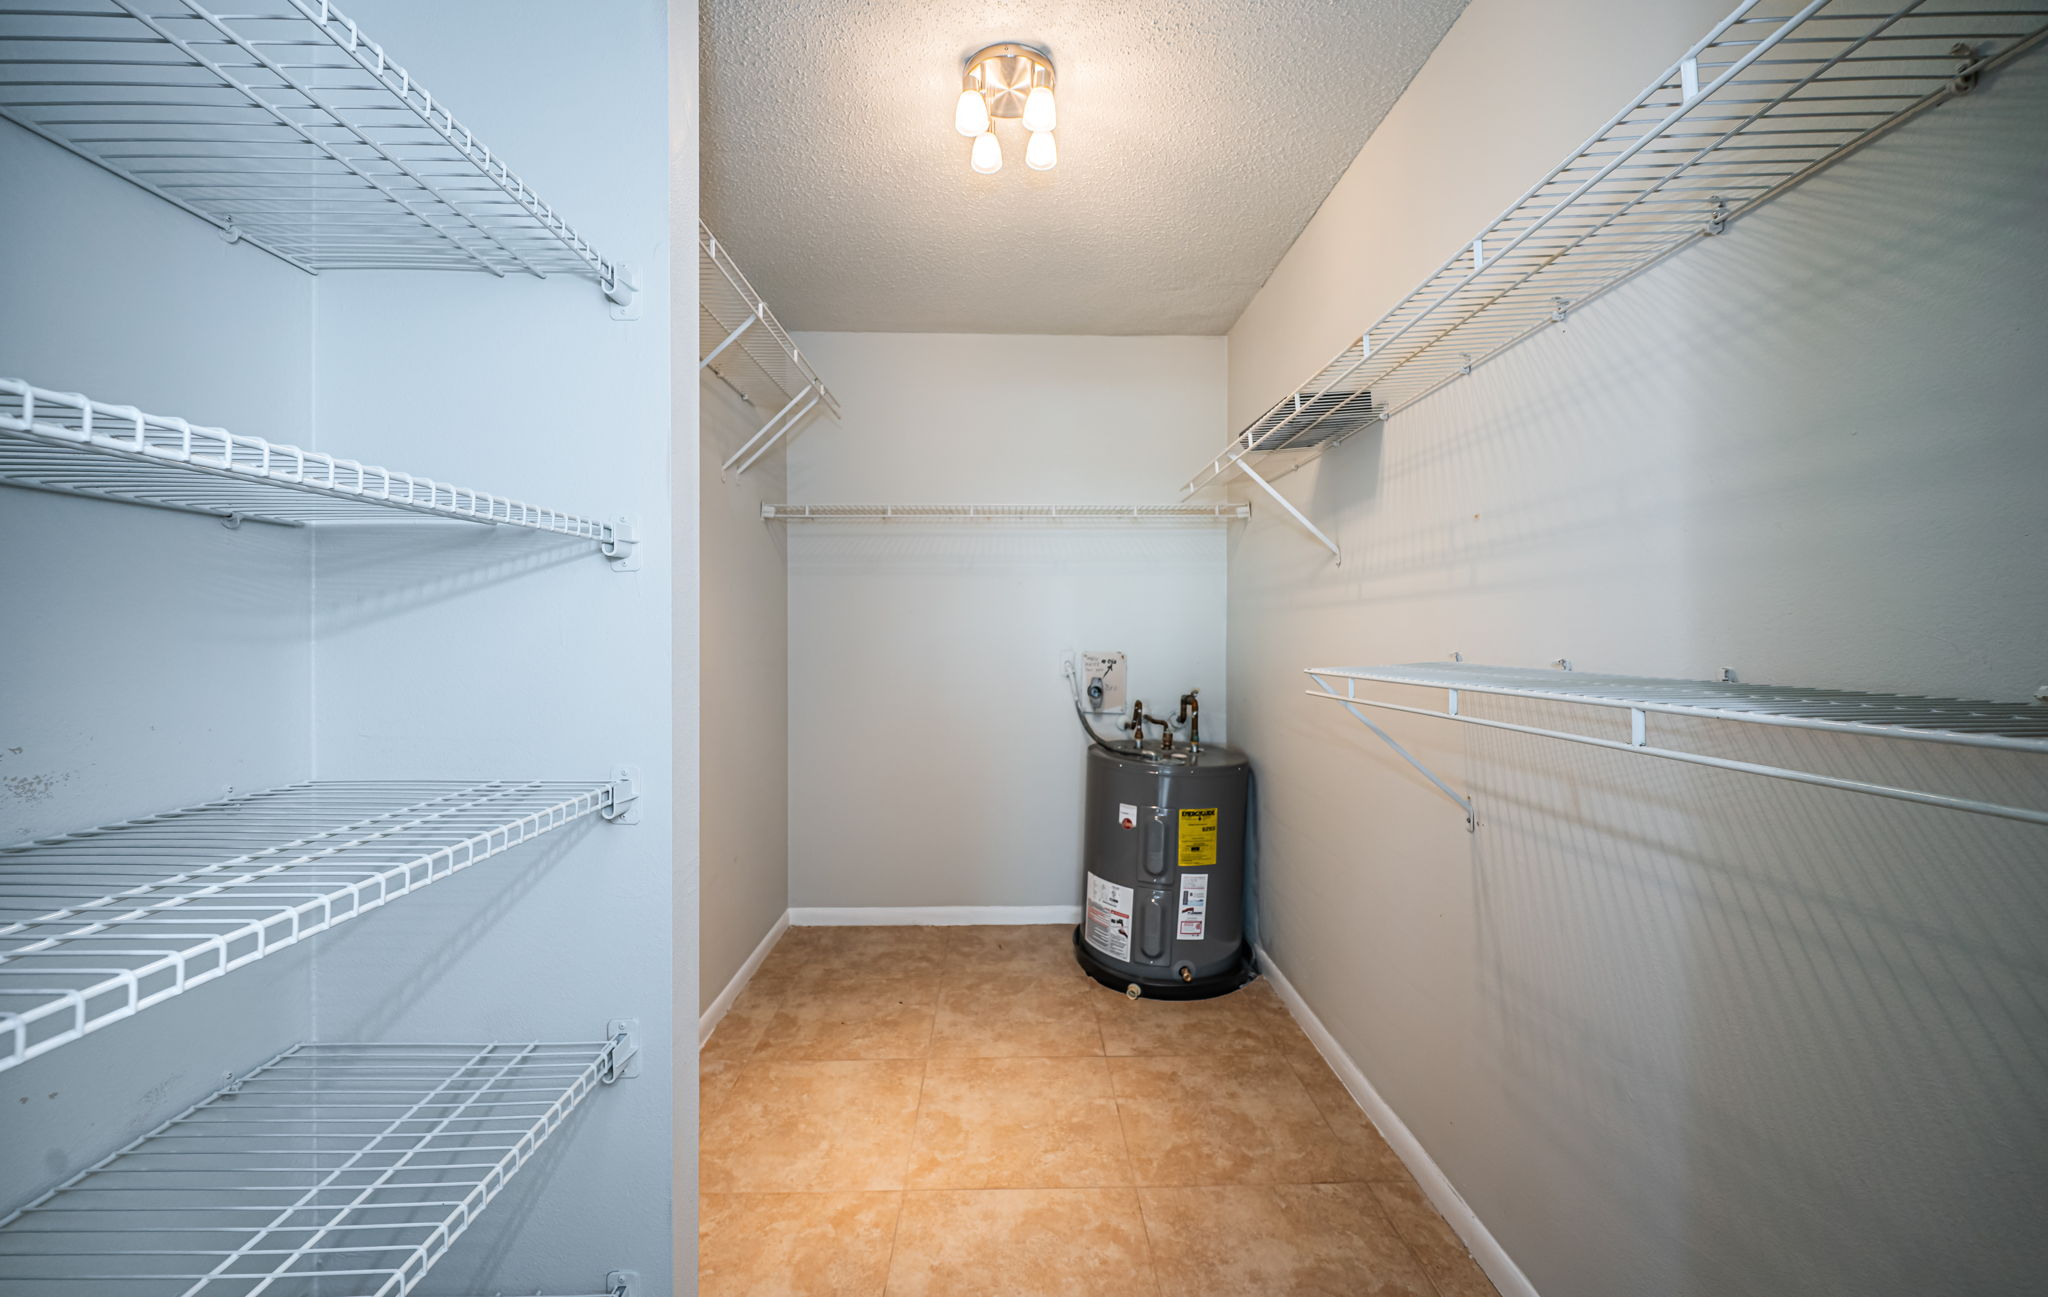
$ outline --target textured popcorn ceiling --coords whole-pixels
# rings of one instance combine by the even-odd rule
[[[1195,0],[1144,5],[1107,0],[704,0],[704,213],[786,325],[795,329],[1113,334],[1219,334],[1228,329],[1464,4],[1464,0]],[[1046,174],[1025,169],[1021,129],[1002,123],[1005,168],[990,178],[973,174],[951,120],[964,56],[1003,39],[1049,50],[1058,72],[1060,166]]]

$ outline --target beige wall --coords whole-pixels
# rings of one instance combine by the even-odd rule
[[[1397,716],[1387,728],[1479,803],[1479,833],[1359,724],[1302,696],[1305,666],[1443,659],[1705,677],[1727,666],[1752,681],[2026,698],[2043,680],[2048,607],[2040,572],[2048,330],[2048,58],[2036,52],[1969,98],[1940,109],[1294,476],[1283,488],[1346,547],[1342,567],[1270,510],[1253,520],[1231,554],[1229,644],[1233,731],[1260,769],[1262,937],[1271,954],[1536,1288],[1551,1297],[2024,1292],[2043,1271],[2048,1149],[2035,1109],[2048,1084],[2040,933],[2048,928],[2042,829]],[[1657,74],[1718,16],[1718,3],[1474,0],[1229,337],[1233,428],[1304,379]],[[1885,778],[2041,798],[2041,773],[1757,735],[1715,735],[1749,759],[1828,763]]]
[[[783,499],[786,459],[780,450],[765,455],[743,475],[721,474],[720,465],[756,433],[767,413],[748,406],[723,382],[709,375],[700,380],[701,622],[702,696],[700,718],[702,940],[698,999],[704,1008],[721,993],[788,906],[787,761],[788,580],[782,531],[761,519],[761,503]],[[797,437],[837,435],[829,418],[819,416],[799,428]]]
[[[790,526],[791,903],[797,907],[1078,906],[1084,741],[1059,666],[1063,652],[1104,648],[1129,653],[1131,696],[1158,708],[1192,686],[1202,689],[1204,735],[1222,738],[1228,722],[1223,657],[1227,534],[1222,528],[887,524]],[[844,403],[846,425],[805,436],[790,453],[791,499],[802,502],[1172,503],[1173,466],[1206,453],[1225,436],[1223,338],[816,333],[799,340]]]

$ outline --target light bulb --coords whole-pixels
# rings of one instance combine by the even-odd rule
[[[1053,169],[1057,164],[1058,156],[1055,138],[1051,130],[1033,132],[1029,137],[1025,157],[1026,166],[1035,171],[1045,171]]]
[[[976,137],[973,144],[970,158],[972,169],[977,173],[985,175],[997,173],[1002,167],[1002,158],[1000,145],[995,133],[985,130]]]
[[[963,89],[956,104],[955,128],[963,137],[976,138],[989,130],[990,120],[986,103],[980,92],[972,89]]]
[[[1022,115],[1022,123],[1026,130],[1036,133],[1050,132],[1056,128],[1057,116],[1053,89],[1048,86],[1034,86],[1028,93]]]

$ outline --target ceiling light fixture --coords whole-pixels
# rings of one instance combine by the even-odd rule
[[[1029,135],[1024,161],[1031,170],[1046,171],[1057,165],[1058,152],[1053,133],[1058,121],[1054,95],[1055,75],[1049,57],[1041,51],[1015,43],[999,43],[980,50],[967,59],[962,90],[955,106],[954,126],[957,132],[973,140],[969,163],[977,174],[995,174],[1002,166],[1002,149],[993,129],[998,120],[1019,120]]]

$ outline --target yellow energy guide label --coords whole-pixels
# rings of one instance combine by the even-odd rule
[[[1219,808],[1183,808],[1178,811],[1178,865],[1184,868],[1213,866],[1217,861],[1217,839],[1219,823]]]

